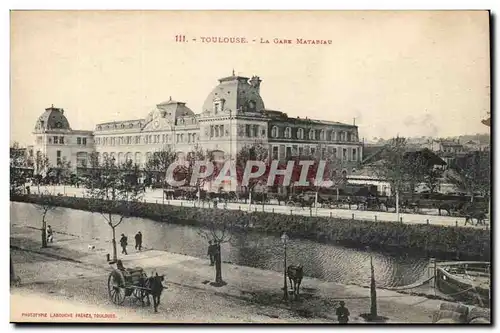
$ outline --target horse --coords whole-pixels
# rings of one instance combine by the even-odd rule
[[[291,286],[293,286],[293,291],[295,296],[298,296],[299,294],[300,285],[303,277],[303,267],[300,263],[300,265],[289,265],[287,268],[287,273],[290,283]]]
[[[478,210],[468,210],[465,217],[465,226],[470,221],[471,224],[474,225],[474,223],[473,219],[476,218],[477,220],[476,226],[477,225],[485,225],[486,214],[482,211]]]
[[[156,273],[156,275],[148,277],[145,282],[145,285],[147,292],[146,296],[147,300],[147,304],[150,305],[151,303],[149,297],[151,294],[153,301],[154,312],[157,313],[157,309],[160,303],[160,300],[163,289],[165,289],[162,282],[164,281],[164,275],[158,275],[158,273]]]
[[[443,210],[447,212],[449,216],[451,216],[453,211],[454,212],[459,212],[465,209],[466,203],[462,202],[452,201],[450,202],[441,202],[437,204],[438,212],[439,216],[441,216],[441,211]]]

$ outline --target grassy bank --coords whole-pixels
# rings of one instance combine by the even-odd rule
[[[216,220],[220,221],[231,220],[237,226],[252,225],[253,231],[279,235],[285,230],[292,237],[334,243],[351,246],[369,246],[373,248],[388,250],[400,250],[408,252],[425,252],[430,255],[444,256],[462,259],[473,259],[490,260],[490,230],[422,224],[423,225],[388,222],[375,222],[336,218],[314,217],[256,212],[249,213],[244,211],[173,206],[150,203],[136,203],[133,211],[129,211],[126,204],[114,202],[96,202],[91,199],[60,196],[50,197],[49,202],[57,206],[88,211],[96,211],[116,213],[126,213],[133,216],[182,225],[199,226],[207,226],[212,221]],[[11,201],[37,203],[44,199],[36,195],[11,196]]]

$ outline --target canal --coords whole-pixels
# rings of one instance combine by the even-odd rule
[[[377,285],[381,287],[403,286],[415,282],[425,273],[428,261],[425,255],[421,257],[400,252],[392,253],[371,252],[364,250],[348,248],[333,244],[318,243],[313,241],[291,238],[287,247],[287,263],[301,263],[304,267],[304,275],[334,282],[346,284],[370,285],[370,254],[373,258]],[[143,246],[150,248],[184,254],[201,258],[207,258],[207,241],[200,235],[199,228],[158,222],[142,218],[127,218],[117,228],[117,239],[122,232],[129,236],[129,248],[133,248],[133,236],[140,230],[143,235]],[[255,233],[243,235],[233,235],[231,242],[222,244],[222,259],[226,262],[270,270],[283,271],[283,246],[279,237]],[[47,220],[56,232],[61,232],[77,235],[90,242],[96,238],[111,240],[111,230],[101,214],[63,208],[59,208],[48,213]],[[40,211],[32,204],[11,202],[10,207],[11,224],[41,227]]]

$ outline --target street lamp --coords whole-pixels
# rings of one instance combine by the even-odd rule
[[[287,243],[289,239],[289,238],[285,231],[281,237],[284,247],[284,288],[283,286],[284,292],[284,300],[288,300],[288,296],[287,277],[287,266],[286,255]]]

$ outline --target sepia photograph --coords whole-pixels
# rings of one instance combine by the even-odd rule
[[[356,11],[216,10],[10,10],[10,60],[10,323],[299,324],[363,325],[412,324],[491,324],[492,221],[491,144],[491,13],[486,10]]]

